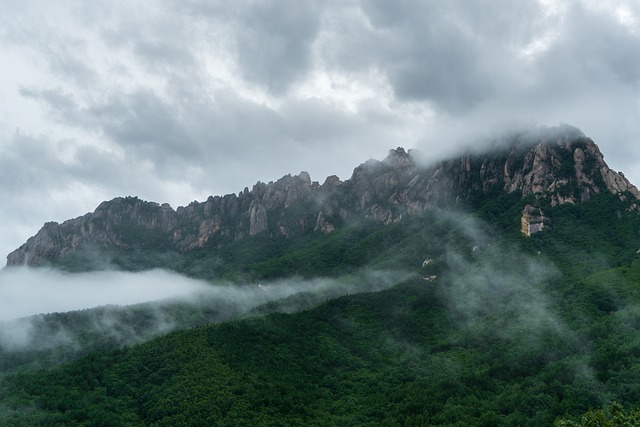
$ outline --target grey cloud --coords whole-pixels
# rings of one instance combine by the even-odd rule
[[[53,5],[35,1],[7,3],[0,18],[0,48],[21,51],[44,81],[27,73],[14,90],[45,112],[50,123],[1,141],[0,175],[12,188],[1,192],[4,206],[38,208],[34,200],[42,200],[58,215],[97,205],[89,198],[133,194],[148,199],[183,204],[196,193],[202,197],[239,190],[254,183],[307,169],[317,181],[335,173],[345,178],[357,164],[370,157],[383,157],[390,147],[420,148],[434,157],[454,154],[456,148],[493,129],[524,122],[550,126],[563,121],[577,126],[599,143],[610,165],[640,183],[637,156],[640,64],[638,34],[611,16],[592,10],[578,0],[562,7],[558,15],[550,14],[541,1],[399,1],[303,2],[291,0],[225,3],[194,0],[139,3],[113,2],[97,5],[71,2]],[[347,77],[374,93],[350,110],[321,94],[307,100],[296,91],[324,71]],[[60,196],[67,188],[82,187],[86,198]],[[542,48],[528,57],[523,51],[540,41]],[[78,198],[72,210],[61,205]]]
[[[398,102],[426,102],[451,121],[440,121],[455,127],[469,118],[506,115],[531,116],[547,124],[549,101],[559,108],[554,114],[561,115],[577,92],[590,86],[591,74],[583,72],[580,58],[592,58],[593,63],[618,73],[623,80],[635,79],[634,56],[622,54],[631,50],[633,40],[611,21],[608,26],[587,24],[600,20],[591,12],[574,7],[563,21],[547,17],[540,2],[482,2],[471,5],[465,2],[370,2],[342,4],[326,2],[316,4],[281,2],[244,4],[231,7],[193,1],[182,4],[168,3],[157,24],[146,23],[138,29],[137,21],[124,19],[120,25],[111,24],[105,36],[118,46],[126,46],[138,58],[151,64],[170,63],[171,71],[150,70],[166,78],[170,99],[161,98],[150,89],[137,89],[127,93],[114,93],[107,102],[90,105],[88,113],[94,116],[91,121],[109,137],[162,167],[177,160],[193,161],[222,150],[239,160],[238,152],[265,151],[265,143],[277,157],[281,145],[317,140],[314,135],[326,117],[326,135],[338,134],[340,129],[350,129],[341,137],[368,138],[368,126],[338,108],[316,120],[306,120],[307,115],[293,111],[301,103],[295,99],[284,99],[282,111],[276,111],[219,91],[213,100],[203,99],[198,89],[207,79],[192,61],[193,55],[189,50],[198,37],[207,37],[207,28],[222,25],[233,39],[222,41],[225,48],[236,54],[240,72],[246,78],[280,94],[311,71],[314,49],[330,67],[356,72],[379,69],[386,75]],[[562,25],[560,39],[527,66],[517,54],[555,25]],[[188,20],[197,18],[192,34],[186,30]],[[158,39],[164,29],[176,37]],[[552,124],[568,120],[564,117],[551,117]],[[172,157],[171,162],[161,161],[165,154]],[[609,56],[616,62],[607,66]]]
[[[359,3],[363,16],[352,13],[345,16],[346,23],[334,25],[336,31],[323,51],[324,57],[331,59],[334,66],[351,70],[377,68],[386,74],[397,99],[401,101],[426,101],[442,112],[459,117],[471,112],[492,108],[492,103],[499,103],[509,109],[509,103],[519,99],[524,103],[539,100],[543,105],[528,113],[539,117],[547,105],[575,97],[594,88],[620,84],[638,90],[638,55],[632,54],[640,44],[638,36],[619,24],[613,17],[589,9],[575,1],[561,17],[549,15],[539,2],[412,2],[392,3],[375,1]],[[549,45],[528,58],[523,52],[537,42]]]
[[[547,54],[541,57],[537,66],[538,72],[543,78],[542,83],[554,90],[560,90],[564,93],[580,90],[588,91],[594,88],[616,84],[628,85],[638,90],[640,79],[640,57],[631,53],[640,47],[640,36],[633,34],[630,30],[623,27],[612,17],[589,10],[579,3],[572,3],[572,7],[569,11],[560,29],[561,33],[560,37],[550,48]]]
[[[109,181],[116,182],[123,173],[115,173],[118,169],[111,158],[104,151],[92,146],[79,144],[76,140],[56,140],[43,135],[36,136],[18,132],[10,138],[3,141],[4,150],[0,154],[0,179],[4,185],[0,189],[0,193],[17,193],[29,197],[38,197],[33,194],[45,189],[48,193],[67,190],[79,179],[83,184],[98,186],[104,185],[109,186]],[[7,200],[16,200],[8,197]]]
[[[76,123],[80,122],[78,114],[79,112],[79,107],[73,95],[66,92],[62,88],[50,89],[38,89],[23,86],[19,88],[19,94],[24,97],[37,101],[58,121],[69,123]]]
[[[23,134],[18,132],[8,141],[4,141],[4,149],[0,154],[0,175],[3,184],[2,191],[15,191],[15,189],[37,188],[46,185],[56,184],[56,178],[67,173],[64,166],[56,154],[57,148],[54,142],[47,140],[45,136],[37,137]]]
[[[312,67],[311,46],[320,28],[321,11],[316,1],[281,0],[274,2],[255,2],[242,8],[239,14],[240,27],[236,30],[237,48],[236,52],[243,74],[249,79],[264,85],[271,91],[277,94],[285,93],[290,85],[300,79]]]
[[[385,64],[396,97],[403,100],[415,100],[426,99],[451,110],[456,110],[470,108],[493,92],[494,81],[482,67],[483,62],[482,52],[476,48],[472,35],[465,34],[444,16],[439,16],[435,19],[427,21],[415,21],[410,15],[406,17],[409,28],[399,27],[394,34],[403,38],[403,43],[394,46],[388,60],[394,61]]]
[[[126,146],[134,146],[135,150],[141,154],[141,158],[148,158],[153,159],[157,162],[167,162],[176,157],[182,157],[193,159],[199,156],[196,145],[188,143],[191,139],[190,131],[180,119],[178,109],[162,100],[153,92],[146,90],[139,90],[125,98],[123,103],[110,106],[109,110],[113,112],[116,119],[104,124],[104,131],[116,142]],[[121,107],[119,112],[117,106]]]
[[[98,184],[103,181],[109,170],[113,173],[112,163],[99,168],[99,163],[105,160],[104,154],[90,146],[77,146],[75,142],[67,140],[58,141],[49,139],[44,136],[32,136],[24,134],[17,134],[9,141],[5,141],[5,146],[9,149],[4,153],[0,155],[0,178],[4,184],[0,192],[18,192],[29,197],[36,197],[32,194],[46,188],[49,192],[66,190],[72,182],[80,177],[85,184]],[[68,160],[61,157],[64,151],[71,153]],[[105,169],[102,174],[99,169]]]
[[[155,65],[160,64],[164,64],[176,67],[187,67],[192,65],[195,60],[190,51],[185,46],[175,46],[170,43],[155,41],[148,41],[144,40],[136,43],[134,50],[137,57],[145,58],[151,64]]]
[[[480,3],[436,2],[403,2],[399,4],[378,1],[361,3],[361,9],[368,22],[355,29],[355,34],[346,26],[342,28],[348,35],[342,44],[342,32],[337,33],[326,51],[337,49],[338,53],[326,52],[335,61],[337,66],[366,67],[376,67],[386,73],[395,95],[400,101],[423,100],[431,102],[439,108],[456,113],[464,112],[502,91],[505,83],[510,84],[513,72],[511,62],[516,48],[530,41],[541,24],[537,23],[541,15],[540,6],[534,2],[484,2]],[[354,16],[349,16],[348,20],[355,20]]]
[[[124,148],[131,161],[151,161],[160,171],[180,173],[169,165],[182,158],[179,164],[183,166],[184,162],[195,161],[202,157],[198,144],[193,142],[191,131],[181,119],[178,106],[169,104],[152,91],[142,89],[129,94],[112,95],[105,102],[93,104],[85,108],[81,108],[71,95],[66,94],[59,89],[38,91],[33,89],[21,88],[21,95],[40,101],[58,122],[74,127],[80,127],[88,131],[106,136],[119,147]],[[75,168],[75,172],[87,169],[86,164],[95,166],[96,161],[104,161],[104,152],[102,156],[95,148],[85,147],[77,150],[83,160],[72,165],[61,165],[60,172],[70,172]],[[43,171],[49,170],[61,162],[52,162],[41,165]],[[51,159],[55,154],[49,153]],[[42,140],[40,144],[48,144]]]
[[[102,116],[106,113],[112,118],[108,122],[95,116],[89,118],[92,122],[99,123],[105,136],[124,149],[131,160],[152,162],[157,171],[166,177],[179,178],[189,168],[215,168],[243,161],[252,162],[259,158],[272,157],[262,151],[270,148],[277,151],[273,145],[278,126],[279,116],[267,108],[253,105],[234,96],[222,94],[213,102],[203,104],[192,98],[181,101],[166,101],[151,92],[145,91],[122,97],[113,104],[100,106],[89,113]]]
[[[49,61],[52,71],[57,74],[76,82],[77,84],[86,85],[96,84],[97,76],[93,68],[87,63],[88,53],[83,42],[79,42],[75,40],[66,40],[56,45],[58,49],[45,50],[45,54],[50,57]]]
[[[107,138],[124,152],[125,158],[119,160],[122,164],[91,147],[76,150],[75,172],[80,176],[87,172],[86,180],[96,182],[125,181],[117,175],[122,174],[132,183],[130,168],[141,161],[150,164],[158,174],[168,179],[180,179],[188,169],[209,170],[208,177],[242,183],[234,187],[226,186],[226,191],[237,191],[257,181],[275,179],[291,171],[291,159],[298,159],[299,168],[312,169],[318,158],[326,161],[345,152],[345,147],[352,139],[362,137],[364,130],[371,147],[361,146],[362,160],[371,156],[371,150],[381,144],[388,132],[387,128],[402,123],[393,123],[383,116],[369,122],[367,115],[347,114],[338,111],[330,104],[322,100],[290,100],[278,111],[242,98],[229,91],[218,91],[213,98],[204,100],[197,94],[183,93],[184,98],[162,98],[150,90],[140,90],[130,93],[113,94],[103,102],[80,108],[72,97],[58,90],[38,91],[24,88],[23,95],[42,101],[57,120],[74,127],[81,126],[87,130]],[[315,178],[322,181],[329,174],[339,173],[325,166],[326,172]],[[253,174],[248,176],[244,164],[253,164]],[[369,115],[381,114],[380,110],[370,109]],[[356,162],[347,164],[347,171],[356,166]]]
[[[345,142],[359,135],[363,126],[375,127],[375,123],[364,123],[362,116],[338,111],[324,101],[316,99],[290,101],[281,110],[282,119],[287,125],[287,135],[300,144],[312,149],[317,143],[326,147],[336,140]]]
[[[284,96],[292,85],[302,80],[313,67],[313,45],[322,28],[322,18],[328,1],[294,0],[261,1],[237,3],[232,7],[225,7],[221,3],[196,0],[169,3],[172,9],[186,14],[209,30],[204,31],[204,36],[208,37],[214,27],[218,38],[222,37],[219,30],[223,28],[228,39],[218,40],[211,45],[218,49],[222,48],[220,42],[236,59],[239,71],[244,79],[260,86],[276,96]]]
[[[110,19],[104,19],[100,16],[93,16],[92,11],[87,11],[89,18],[97,27],[102,40],[111,50],[126,52],[138,61],[137,65],[142,65],[148,72],[160,75],[172,75],[192,72],[196,62],[193,49],[198,43],[198,39],[201,35],[193,23],[183,19],[172,11],[164,9],[159,4],[150,5],[152,19],[141,19],[139,15],[124,16],[122,11],[109,10]]]
[[[12,19],[12,15],[8,13],[4,19],[0,18],[0,22],[4,30],[0,35],[0,40],[9,45],[16,46],[24,51],[38,67],[46,66],[51,73],[59,77],[81,85],[95,84],[97,77],[94,70],[86,60],[89,56],[86,41],[70,32],[65,33],[59,31],[48,21],[43,16],[37,17],[31,17],[30,25],[25,25],[24,19]],[[28,16],[29,5],[20,5],[15,12],[19,16]],[[28,10],[21,10],[24,6]]]

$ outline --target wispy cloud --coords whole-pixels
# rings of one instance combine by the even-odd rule
[[[345,294],[385,289],[407,278],[407,273],[398,272],[364,271],[347,277],[335,278],[319,278],[307,280],[292,278],[269,282],[243,284],[209,283],[161,270],[134,273],[113,271],[105,271],[86,273],[66,273],[49,269],[10,268],[0,271],[0,348],[9,351],[25,349],[44,349],[59,346],[82,346],[82,336],[90,335],[99,338],[98,342],[108,342],[115,346],[139,342],[170,331],[177,327],[228,320],[244,315],[269,302],[278,302],[262,309],[258,313],[267,313],[271,311],[293,312]],[[76,310],[69,314],[55,314]]]

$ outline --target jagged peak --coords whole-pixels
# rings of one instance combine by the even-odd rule
[[[398,147],[395,149],[389,149],[387,158],[402,157],[404,157],[408,155],[404,148],[402,147]]]
[[[381,162],[384,164],[390,166],[397,169],[404,169],[415,166],[415,163],[411,155],[402,147],[397,147],[399,148],[389,150],[387,157]]]
[[[297,175],[288,174],[274,182],[257,182],[252,188],[223,196],[210,197],[204,202],[195,201],[174,211],[169,205],[143,201],[137,197],[118,197],[100,204],[94,212],[60,224],[47,222],[39,233],[7,257],[9,266],[26,262],[35,265],[73,252],[80,243],[86,242],[103,247],[125,247],[128,243],[117,230],[133,226],[165,233],[172,249],[181,252],[203,247],[212,238],[222,241],[234,240],[264,232],[288,236],[295,230],[314,230],[326,233],[331,232],[354,215],[374,218],[385,224],[398,221],[407,215],[418,214],[440,203],[457,203],[468,199],[472,193],[519,192],[523,198],[531,194],[549,199],[552,205],[585,202],[600,191],[608,191],[630,200],[640,199],[640,193],[623,175],[608,168],[597,145],[577,128],[565,125],[551,128],[537,128],[511,133],[495,139],[492,144],[485,143],[483,152],[468,152],[463,155],[427,165],[421,152],[400,147],[390,150],[382,161],[371,159],[355,168],[352,177],[344,182],[334,175],[327,177],[322,185],[312,181],[308,172],[302,171]],[[294,205],[293,213],[286,213]]]
[[[331,175],[327,177],[322,185],[323,188],[336,187],[343,184],[343,183],[337,175]]]
[[[355,168],[349,181],[357,180],[362,175],[367,176],[375,172],[382,167],[390,167],[394,169],[403,170],[411,167],[415,167],[416,165],[412,156],[402,147],[398,147],[395,149],[390,149],[387,156],[383,160],[379,160],[371,158],[366,161]],[[409,150],[410,153],[413,150]]]
[[[311,184],[312,183],[310,175],[307,171],[302,171],[298,174],[298,178],[307,184]]]

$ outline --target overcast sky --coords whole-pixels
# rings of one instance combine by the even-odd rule
[[[445,156],[464,143],[512,124],[556,125],[564,122],[580,128],[599,145],[611,167],[622,171],[636,184],[640,183],[640,1],[481,0],[477,1],[292,0],[266,1],[159,0],[155,1],[3,0],[0,23],[0,250],[3,257],[37,232],[46,220],[62,221],[92,211],[103,200],[129,195],[178,206],[213,195],[237,192],[259,180],[266,182],[305,170],[320,183],[331,173],[347,179],[355,166],[370,158],[383,158],[391,147],[418,148],[434,158]]]

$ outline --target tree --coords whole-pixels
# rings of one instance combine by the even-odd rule
[[[563,419],[558,420],[554,423],[555,427],[632,427],[640,425],[640,408],[630,410],[627,414],[621,404],[615,402],[611,404],[606,412],[602,409],[592,409],[582,415],[580,422]]]

